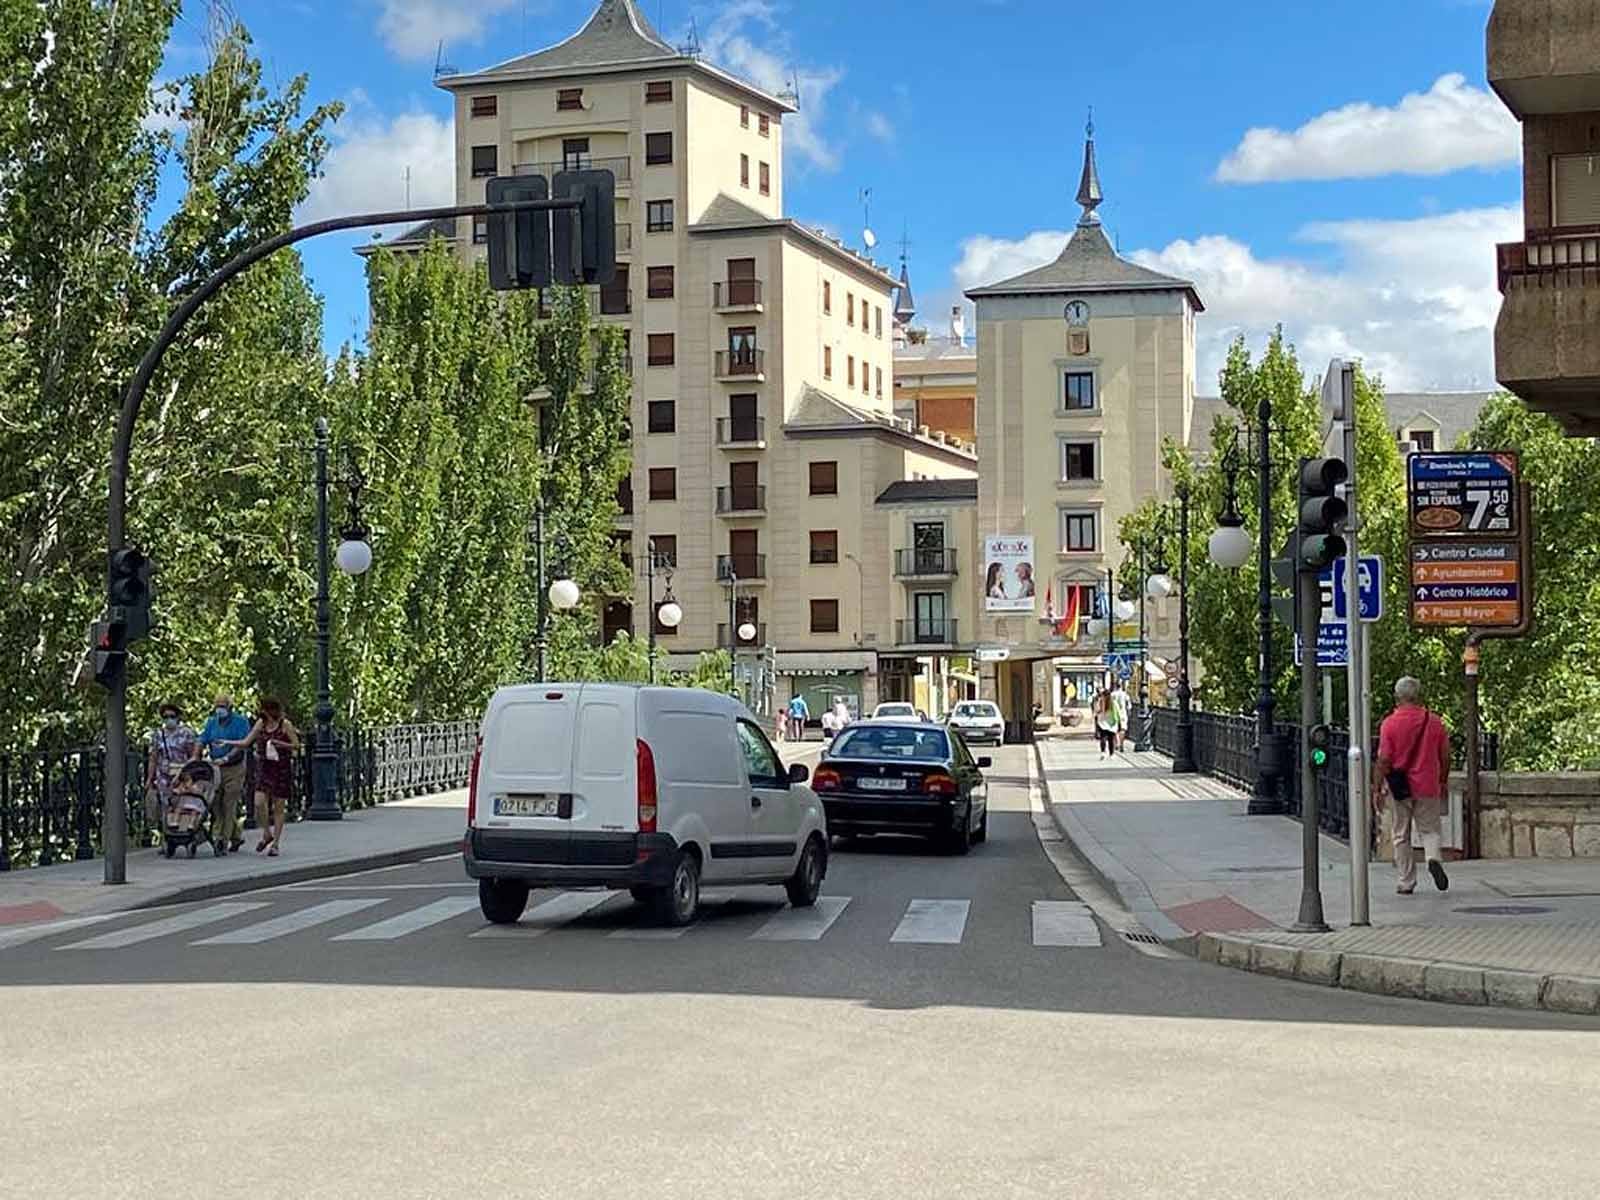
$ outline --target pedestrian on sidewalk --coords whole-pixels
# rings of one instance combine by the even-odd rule
[[[789,740],[797,742],[804,740],[805,730],[805,725],[810,716],[807,702],[802,694],[797,693],[791,700],[788,707]]]
[[[1415,892],[1416,874],[1413,850],[1413,828],[1422,841],[1428,870],[1439,892],[1447,891],[1450,882],[1441,861],[1440,817],[1450,774],[1450,738],[1441,719],[1421,704],[1421,684],[1415,677],[1405,676],[1397,681],[1394,691],[1397,707],[1381,724],[1378,755],[1374,765],[1373,796],[1379,806],[1386,801],[1391,807],[1393,855],[1398,875],[1396,893],[1407,896]]]
[[[1116,753],[1118,746],[1119,714],[1114,700],[1108,690],[1101,688],[1097,693],[1093,702],[1092,711],[1101,760],[1108,759]]]
[[[199,757],[202,750],[218,768],[220,780],[213,796],[211,834],[214,854],[219,857],[239,849],[242,844],[242,828],[239,816],[246,776],[245,751],[235,744],[247,737],[251,728],[249,720],[235,710],[231,695],[223,691],[217,695],[212,713],[208,718],[197,741],[195,757]]]
[[[293,766],[301,741],[298,731],[284,715],[281,703],[269,697],[261,702],[261,715],[245,737],[231,744],[245,750],[258,743],[262,748],[259,757],[254,800],[257,824],[263,833],[255,852],[266,851],[269,856],[278,856],[293,782]]]
[[[197,736],[191,727],[184,723],[178,704],[164,701],[159,707],[159,723],[150,735],[145,785],[146,822],[149,828],[159,833],[163,827],[166,812],[171,802],[174,781],[185,763],[196,757]]]
[[[1112,695],[1112,700],[1116,708],[1118,717],[1118,727],[1117,750],[1124,750],[1127,734],[1130,726],[1131,700],[1123,681],[1119,677]]]

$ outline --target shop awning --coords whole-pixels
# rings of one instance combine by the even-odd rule
[[[876,655],[871,651],[805,652],[787,652],[779,651],[776,656],[778,673],[792,675],[872,672],[876,666]]]

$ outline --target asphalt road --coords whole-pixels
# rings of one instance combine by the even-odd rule
[[[1280,1196],[1523,1196],[1593,1192],[1593,1114],[1600,1109],[1600,1023],[1549,1015],[1466,1009],[1338,992],[1143,953],[1088,916],[1039,845],[1030,811],[1025,751],[996,754],[989,843],[958,859],[909,842],[869,840],[836,849],[817,913],[789,911],[778,888],[709,892],[706,916],[682,935],[663,936],[627,897],[537,892],[516,931],[488,930],[457,861],[439,861],[55,929],[27,940],[0,931],[0,1050],[10,1103],[0,1133],[9,1193],[21,1196],[745,1197]]]

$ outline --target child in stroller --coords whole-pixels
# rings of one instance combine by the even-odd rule
[[[174,782],[169,803],[163,815],[164,854],[171,859],[180,847],[186,848],[188,858],[194,858],[200,842],[210,842],[208,815],[211,801],[219,780],[217,768],[213,763],[203,760],[194,760],[183,765]]]

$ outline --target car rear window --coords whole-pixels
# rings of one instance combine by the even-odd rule
[[[956,715],[967,717],[991,717],[999,715],[996,706],[984,704],[961,704],[956,707]]]
[[[945,759],[950,754],[947,736],[939,730],[898,727],[863,727],[847,730],[837,738],[830,750],[830,757],[894,760],[905,759]]]
[[[914,713],[915,709],[910,704],[887,704],[879,706],[877,713],[887,715],[895,714],[910,715]]]

